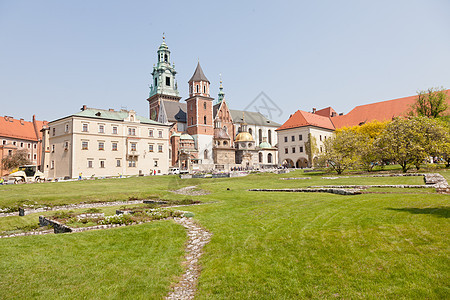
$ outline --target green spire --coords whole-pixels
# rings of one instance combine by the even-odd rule
[[[223,89],[221,76],[220,74],[220,83],[218,97],[218,103],[220,103],[224,100],[225,92],[224,94]]]

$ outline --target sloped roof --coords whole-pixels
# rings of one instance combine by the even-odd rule
[[[413,96],[384,101],[363,105],[357,106],[345,115],[332,117],[331,119],[336,129],[337,128],[354,126],[376,120],[381,121],[388,121],[395,117],[401,116],[405,116],[410,110],[417,98],[417,95]],[[447,98],[450,105],[450,90],[446,90],[446,92],[449,97]]]
[[[230,137],[226,131],[222,128],[215,128],[214,131],[214,138],[219,139],[230,139]]]
[[[161,101],[164,101],[164,105],[167,116],[169,122],[186,122],[187,118],[186,112],[187,108],[187,104],[175,101],[163,100]]]
[[[317,111],[316,112],[315,114],[320,115],[326,117],[330,117],[334,114],[332,113],[336,114],[336,112],[332,107],[328,107]]]
[[[35,120],[33,125],[33,122],[15,119],[11,117],[3,116],[5,117],[0,117],[0,136],[5,137],[28,140],[33,141],[38,141],[41,135],[40,131],[45,123],[47,122],[43,121],[37,121]]]
[[[275,127],[279,127],[281,124],[275,122],[267,118],[262,114],[259,112],[252,112],[248,111],[234,110],[230,109],[230,113],[234,123],[242,123],[243,121],[243,116],[245,112],[245,122],[250,125],[269,126]]]
[[[294,128],[308,126],[314,126],[327,129],[333,130],[335,129],[329,117],[325,117],[320,115],[314,114],[307,112],[298,110],[280,127],[276,131],[281,130]]]
[[[197,81],[207,81],[209,84],[209,81],[204,74],[199,62],[198,63],[196,69],[192,77],[191,78],[188,82]]]
[[[71,116],[87,117],[90,118],[110,120],[122,121],[129,116],[129,111],[124,110],[118,111],[113,111],[101,109],[91,108],[86,108],[86,109],[72,115]],[[164,124],[154,121],[136,114],[136,118],[142,123],[146,124],[159,125],[164,125]]]

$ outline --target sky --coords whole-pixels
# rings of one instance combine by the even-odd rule
[[[220,74],[222,74],[225,98],[231,108],[258,110],[281,124],[297,110],[311,111],[313,107],[319,109],[331,106],[338,112],[348,113],[354,106],[414,95],[419,91],[432,87],[450,87],[450,1],[446,0],[310,1],[115,1],[76,1],[0,0],[0,114],[30,120],[33,114],[37,119],[50,121],[78,112],[83,105],[96,108],[133,109],[140,115],[149,117],[147,97],[152,80],[151,73],[164,32],[177,73],[176,77],[182,101],[188,97],[188,82],[199,61],[211,84],[211,96],[217,98]]]

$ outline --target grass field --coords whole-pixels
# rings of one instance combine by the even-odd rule
[[[182,180],[176,177],[151,177],[80,182],[14,186],[0,192],[0,205],[9,206],[18,203],[11,193],[25,197],[33,192],[33,201],[52,204],[74,203],[86,200],[125,200],[132,195],[155,196],[167,199],[187,198],[167,191],[194,184],[212,194],[188,197],[210,204],[183,208],[195,213],[195,219],[213,233],[212,241],[206,246],[201,262],[203,269],[199,280],[198,299],[381,298],[445,299],[450,297],[449,228],[450,196],[435,193],[432,189],[373,189],[376,193],[350,196],[316,193],[276,193],[248,192],[248,188],[290,188],[314,185],[363,184],[423,184],[423,177],[382,177],[322,179],[323,174],[304,174],[298,171],[283,175],[256,174],[241,178]],[[0,278],[0,298],[13,298],[25,295],[36,298],[71,298],[75,293],[88,298],[162,298],[181,270],[180,263],[183,243],[186,239],[183,228],[168,221],[116,229],[72,234],[4,239],[0,239],[0,272],[7,275]],[[37,216],[31,215],[24,217],[0,218],[0,228],[11,228],[22,222],[33,222]],[[57,284],[50,270],[54,269],[63,277]],[[303,177],[312,177],[306,180],[280,180],[281,177]],[[447,179],[450,172],[440,171]]]

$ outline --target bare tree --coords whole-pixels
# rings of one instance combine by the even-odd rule
[[[28,154],[26,150],[24,149],[23,149],[15,151],[12,155],[5,156],[2,160],[2,165],[5,170],[10,170],[18,167],[22,165],[26,165],[31,163],[28,158]]]

